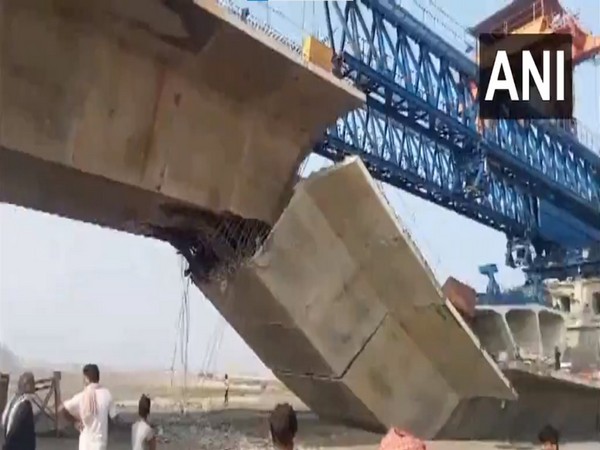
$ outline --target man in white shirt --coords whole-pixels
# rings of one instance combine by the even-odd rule
[[[62,404],[60,412],[70,421],[75,423],[80,432],[79,445],[79,450],[107,450],[109,419],[115,420],[117,416],[115,405],[109,390],[99,385],[100,376],[98,366],[94,364],[89,364],[83,367],[84,385],[84,390]]]

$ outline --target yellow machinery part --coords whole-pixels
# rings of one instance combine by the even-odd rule
[[[332,49],[314,37],[310,36],[304,39],[303,44],[303,57],[305,61],[320,67],[329,72],[332,72],[332,59],[333,53]]]

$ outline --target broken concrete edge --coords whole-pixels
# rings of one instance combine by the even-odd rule
[[[468,335],[497,375],[508,388],[512,394],[501,398],[507,400],[517,400],[519,396],[514,386],[506,376],[481,343],[479,338],[473,331],[453,304],[449,300],[444,297],[446,307],[454,318],[465,331]]]
[[[521,375],[544,381],[552,381],[571,388],[571,387],[585,389],[596,393],[600,391],[600,381],[593,379],[587,379],[580,376],[553,370],[540,370],[535,367],[528,366],[528,365],[521,362],[511,362],[506,364],[505,371],[508,375],[513,377]]]
[[[295,52],[285,45],[267,34],[264,31],[250,25],[242,20],[235,14],[222,5],[216,0],[194,0],[195,4],[203,9],[234,27],[244,32],[267,47],[298,64],[307,68],[312,72],[335,87],[344,91],[356,98],[358,107],[366,103],[366,94],[356,88],[349,82],[337,77],[332,73],[313,63],[305,60],[302,55]]]
[[[411,251],[425,270],[430,281],[437,291],[440,302],[431,302],[447,309],[456,322],[465,332],[501,381],[507,388],[507,394],[496,397],[505,400],[518,400],[518,394],[515,388],[483,346],[479,339],[454,306],[445,296],[439,283],[426,259],[419,249],[402,219],[396,213],[385,194],[369,172],[362,160],[357,156],[349,156],[340,162],[328,167],[323,168],[314,172],[307,177],[301,179],[294,189],[304,185],[309,185],[337,170],[352,164],[357,164],[373,190],[379,198],[386,212],[397,226],[399,233],[407,243]],[[277,223],[270,232],[276,232]],[[262,254],[260,250],[257,254]],[[265,242],[269,241],[268,237]]]

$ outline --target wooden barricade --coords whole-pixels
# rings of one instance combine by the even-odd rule
[[[59,418],[58,411],[61,405],[61,392],[60,388],[61,372],[54,371],[52,377],[36,380],[35,386],[36,391],[33,397],[33,402],[37,407],[39,411],[35,417],[36,423],[42,415],[47,417],[53,425],[57,438],[60,434]]]

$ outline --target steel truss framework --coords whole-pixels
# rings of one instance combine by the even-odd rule
[[[396,121],[379,102],[369,100],[365,107],[351,112],[337,122],[335,126],[329,129],[324,140],[315,146],[315,152],[331,159],[338,160],[345,155],[359,155],[376,178],[425,199],[442,205],[474,220],[511,235],[526,236],[537,227],[536,199],[530,196],[516,185],[507,183],[505,179],[494,172],[487,170],[484,160],[478,160],[470,155],[465,157],[446,143],[439,143],[425,125],[418,131],[405,124],[409,121],[401,115]]]
[[[329,131],[326,140],[315,148],[317,152],[335,159],[343,154],[354,153],[362,156],[376,177],[506,233],[509,238],[508,252],[512,251],[511,242],[522,244],[524,237],[534,244],[542,268],[552,264],[552,275],[558,274],[557,263],[565,268],[564,276],[573,276],[585,262],[586,271],[600,269],[600,261],[591,262],[578,251],[572,256],[540,222],[539,199],[546,199],[586,224],[588,231],[600,232],[600,158],[578,142],[573,135],[542,121],[526,123],[504,120],[491,123],[477,121],[478,107],[471,89],[477,78],[477,65],[390,0],[358,0],[354,2],[326,2],[325,9],[338,74],[351,80],[369,95],[366,107],[340,119]],[[533,267],[530,255],[526,252],[517,264]],[[333,33],[334,28],[341,28],[341,33]]]
[[[344,3],[344,10],[335,2],[326,2],[325,10],[331,43],[335,53],[342,56],[342,74],[369,94],[366,106],[339,119],[314,148],[315,152],[336,161],[349,154],[359,155],[376,178],[455,211],[507,234],[507,265],[524,267],[526,272],[535,279],[542,277],[590,276],[600,274],[600,254],[567,247],[559,240],[545,239],[539,211],[543,197],[560,204],[566,197],[573,203],[567,203],[575,218],[591,219],[592,226],[586,228],[595,236],[600,235],[598,223],[598,172],[599,158],[563,131],[540,122],[526,126],[505,121],[480,133],[477,127],[477,105],[470,88],[476,74],[477,66],[457,50],[425,27],[401,8],[386,0]],[[247,8],[235,7],[227,0],[219,0],[221,4],[237,17],[277,38],[299,54],[301,49],[249,14]],[[337,39],[333,32],[337,20],[342,30]],[[532,246],[536,252],[536,262],[532,261]]]

